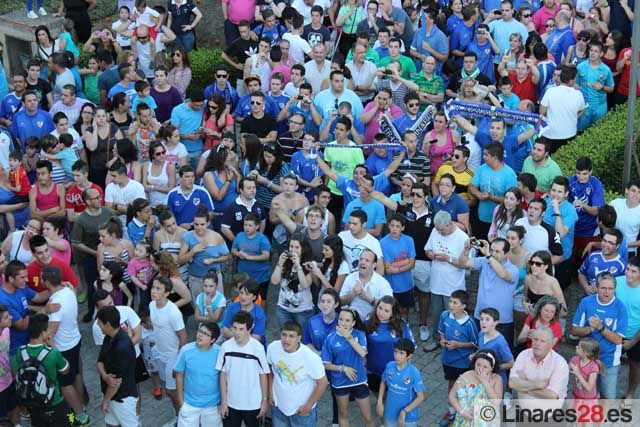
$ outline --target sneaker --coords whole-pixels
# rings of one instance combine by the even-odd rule
[[[41,6],[38,10],[38,14],[41,16],[47,16],[47,14],[46,10],[42,7]]]
[[[449,410],[447,410],[439,422],[439,425],[443,427],[449,426],[454,419],[456,414],[453,412]]]
[[[508,392],[505,392],[503,398],[503,402],[507,410],[510,410],[512,406],[513,400],[513,398],[512,393]]]
[[[91,425],[91,421],[89,417],[86,413],[84,413],[79,417],[75,417],[73,425],[75,427],[88,427]]]
[[[427,326],[426,325],[422,325],[419,328],[420,341],[425,341],[429,340],[430,336],[431,336],[430,332]]]
[[[87,294],[84,292],[79,292],[77,295],[77,301],[80,305],[81,304],[87,301]]]
[[[153,395],[156,400],[161,400],[162,398],[162,389],[159,387],[157,387],[153,389]]]
[[[31,19],[38,19],[38,15],[32,10],[27,13],[27,17]]]
[[[436,350],[440,347],[439,343],[433,339],[431,339],[424,345],[423,350],[426,353],[432,352]]]

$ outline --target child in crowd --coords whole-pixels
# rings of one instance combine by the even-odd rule
[[[224,338],[228,339],[234,336],[231,330],[233,315],[239,311],[242,310],[250,313],[253,319],[253,329],[250,331],[253,337],[264,343],[266,339],[266,317],[265,312],[260,306],[255,303],[260,293],[260,286],[256,280],[252,278],[245,283],[239,285],[239,300],[229,305],[225,311],[222,331]]]
[[[162,397],[161,383],[158,371],[153,362],[156,341],[155,334],[151,320],[148,306],[139,308],[138,313],[141,320],[141,333],[142,349],[146,366],[151,378],[153,390],[153,395],[155,399],[160,400]]]
[[[377,407],[377,413],[384,421],[384,427],[394,427],[400,425],[407,427],[416,427],[420,414],[419,405],[423,402],[425,395],[425,387],[419,370],[410,362],[416,346],[410,339],[400,338],[394,345],[393,360],[386,365],[380,386]]]
[[[72,146],[74,141],[73,136],[68,133],[59,135],[57,147],[49,153],[44,156],[50,160],[58,160],[63,168],[67,178],[71,181],[73,179],[72,168],[73,165],[79,158],[75,150]]]
[[[504,107],[510,109],[517,110],[520,102],[520,98],[516,94],[512,92],[513,85],[511,79],[507,76],[505,76],[500,78],[500,90],[501,92],[498,96],[499,100],[503,103]]]
[[[496,329],[499,323],[499,312],[495,308],[485,307],[480,312],[480,330],[477,343],[478,350],[484,350],[489,349],[494,351],[499,356],[501,363],[499,367],[499,372],[506,390],[507,380],[507,371],[514,365],[514,358],[508,342],[504,336]]]
[[[408,320],[409,309],[415,305],[413,294],[413,283],[412,272],[415,263],[416,253],[413,238],[407,235],[402,233],[405,228],[405,219],[403,215],[397,213],[392,216],[389,222],[389,234],[384,237],[380,240],[380,244],[383,254],[384,268],[385,272],[384,276],[392,287],[394,296],[400,307],[400,311],[404,320]]]
[[[74,40],[73,34],[74,30],[74,22],[70,19],[67,18],[63,20],[63,29],[59,36],[58,43],[58,51],[61,52],[68,51],[72,53],[74,58],[74,63],[77,64],[80,54],[80,52]]]
[[[152,111],[155,118],[155,110],[157,109],[157,105],[153,97],[150,95],[151,87],[148,81],[144,80],[140,80],[134,83],[134,87],[136,94],[132,96],[131,105],[131,109],[133,113],[137,113],[137,108],[140,103],[146,103]]]
[[[139,307],[148,307],[149,302],[151,301],[150,292],[150,285],[153,278],[154,271],[151,259],[151,245],[144,242],[139,242],[135,245],[134,252],[134,258],[130,260],[127,269],[131,280],[138,289],[138,295]]]
[[[119,6],[118,19],[112,25],[111,29],[115,34],[116,42],[122,49],[129,50],[131,49],[131,37],[133,30],[135,27],[135,23],[130,20],[130,8],[125,5]]]
[[[266,301],[266,296],[270,281],[271,275],[269,260],[271,246],[269,240],[263,233],[259,231],[260,219],[255,213],[249,213],[244,217],[243,224],[243,232],[238,233],[232,245],[232,252],[238,259],[238,270],[247,273],[260,284],[260,295],[263,301]]]
[[[448,391],[450,391],[458,377],[469,369],[470,363],[470,357],[473,353],[478,339],[478,333],[475,321],[467,314],[466,309],[469,297],[467,292],[463,290],[455,290],[449,298],[449,310],[444,310],[440,317],[438,328],[438,332],[440,336],[440,345],[442,349],[441,357],[445,378],[448,382]],[[455,410],[450,405],[448,411],[443,415],[442,420],[452,422],[455,417]]]
[[[226,300],[222,292],[218,292],[217,288],[218,274],[214,271],[207,274],[203,280],[202,292],[196,297],[196,311],[194,317],[197,322],[216,322],[221,329],[222,327],[223,314],[226,304]]]
[[[26,142],[25,155],[22,160],[23,165],[28,177],[31,184],[35,183],[36,179],[36,165],[40,158],[39,153],[41,149],[40,139],[36,137],[29,137]]]
[[[84,82],[84,92],[86,99],[97,105],[101,104],[100,94],[100,90],[98,86],[98,82],[101,72],[96,56],[92,56],[88,59],[87,68],[79,69],[80,74],[83,78]]]
[[[135,25],[136,29],[141,25],[147,26],[149,30],[149,36],[151,40],[155,41],[157,33],[156,28],[158,26],[159,22],[160,13],[153,9],[147,6],[146,0],[136,0],[136,9],[132,17],[135,18]],[[131,42],[134,43],[136,34],[134,29]]]
[[[14,196],[7,203],[7,205],[0,206],[0,212],[4,213],[10,232],[16,231],[15,220],[13,215],[13,211],[27,207],[29,201],[28,197],[31,187],[28,176],[22,163],[23,158],[21,150],[14,150],[9,155],[9,185],[6,190],[13,192]]]
[[[123,281],[123,269],[119,264],[113,261],[105,261],[98,272],[98,278],[94,283],[95,289],[102,289],[110,294],[116,306],[125,305],[132,307],[133,303],[133,296],[127,285]]]
[[[302,146],[302,150],[298,150],[294,152],[291,158],[291,171],[298,179],[298,191],[303,193],[307,198],[310,204],[314,202],[314,189],[316,184],[322,183],[323,172],[319,167],[316,160],[318,156],[323,157],[323,153],[317,152],[316,145],[317,134],[305,133],[303,137]],[[301,120],[297,116],[294,120]]]
[[[18,426],[20,422],[13,382],[14,382],[11,369],[9,349],[10,351],[10,329],[12,325],[12,317],[5,305],[0,304],[0,400],[3,404],[0,408],[0,418],[9,418],[12,426]]]
[[[583,404],[592,409],[598,404],[598,395],[597,384],[598,376],[604,372],[604,364],[599,360],[600,350],[599,342],[591,338],[582,338],[576,347],[576,354],[571,359],[569,365],[571,372],[575,378],[573,390],[574,408],[580,408]]]

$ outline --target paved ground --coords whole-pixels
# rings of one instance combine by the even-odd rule
[[[420,370],[426,386],[427,396],[426,400],[421,407],[422,415],[419,426],[431,426],[436,425],[441,416],[447,409],[447,386],[443,375],[438,351],[426,354],[419,348],[416,353],[413,362]],[[95,426],[103,425],[103,417],[100,411],[99,403],[101,399],[98,376],[95,370],[95,361],[97,357],[98,349],[93,343],[89,324],[81,323],[81,330],[83,337],[82,356],[84,363],[84,378],[90,393],[91,399],[88,409]],[[159,427],[172,420],[173,412],[170,402],[166,397],[159,401],[155,400],[151,395],[151,384],[148,380],[142,387],[142,427]],[[327,392],[319,403],[319,427],[331,426],[331,419],[332,413],[330,396]],[[268,323],[268,340],[277,339],[278,334],[275,316],[270,316]],[[363,424],[356,406],[352,403],[351,414],[351,426],[362,426]],[[569,306],[574,311],[581,294],[576,289],[572,289]],[[566,357],[574,354],[574,346],[563,342],[559,351]],[[627,366],[623,366],[620,377],[620,392],[623,393],[626,389]],[[472,276],[469,282],[473,304],[475,300],[476,279]],[[273,303],[276,299],[277,287],[271,289],[269,313],[273,312]],[[189,337],[191,341],[194,337],[195,323],[191,320],[188,325]],[[415,313],[412,313],[411,320],[415,326]],[[375,405],[373,397],[370,402]],[[417,329],[413,332],[417,337]]]

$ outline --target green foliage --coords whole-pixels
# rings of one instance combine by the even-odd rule
[[[116,8],[117,2],[114,0],[97,0],[96,8],[90,13],[92,19],[102,19],[114,15],[116,12]],[[18,10],[23,10],[26,15],[26,9],[24,0],[2,0],[0,3],[0,15],[9,13]],[[44,6],[48,13],[52,13],[57,12],[59,8],[61,0],[44,0]],[[38,4],[34,0],[34,7]]]
[[[607,196],[613,195],[615,191],[621,191],[623,184],[624,147],[625,143],[627,115],[628,111],[626,103],[610,111],[603,119],[580,135],[573,141],[556,152],[553,157],[565,175],[570,175],[574,173],[576,161],[579,157],[587,156],[593,161],[593,174],[601,180],[608,191]],[[640,110],[637,110],[634,123],[640,124]],[[638,176],[635,166],[632,166],[632,177]]]
[[[215,67],[223,62],[221,57],[222,53],[222,49],[214,49],[201,48],[189,52],[190,67],[192,72],[192,80],[187,92],[187,96],[190,90],[195,87],[203,89],[215,80]]]
[[[605,190],[605,195],[604,193],[606,203],[609,204],[612,200],[620,198],[624,198],[624,194],[614,190]]]

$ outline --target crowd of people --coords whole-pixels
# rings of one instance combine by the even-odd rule
[[[521,405],[561,407],[569,397],[591,408],[601,399],[633,399],[640,377],[640,182],[627,182],[624,197],[605,203],[605,189],[587,156],[578,159],[573,170],[561,170],[552,155],[628,98],[631,65],[630,32],[633,15],[629,1],[433,1],[222,0],[226,47],[207,87],[193,87],[189,59],[203,15],[193,0],[171,0],[166,7],[119,0],[117,20],[94,31],[86,13],[95,2],[62,0],[59,13],[66,16],[57,40],[46,25],[35,28],[37,55],[12,77],[13,91],[0,95],[0,212],[5,226],[0,258],[0,416],[13,427],[28,415],[32,426],[89,426],[82,365],[97,366],[106,425],[139,426],[141,382],[151,380],[153,398],[170,400],[178,426],[257,426],[265,417],[276,427],[317,425],[317,401],[330,389],[334,425],[348,426],[350,401],[356,402],[363,425],[417,426],[428,390],[412,358],[415,351],[440,351],[449,407],[445,414],[426,414],[441,425],[478,426],[473,410],[481,401],[508,405],[516,394]],[[92,340],[100,349],[98,361],[82,360],[79,321],[92,323]],[[622,358],[629,362],[628,390],[619,394],[618,380]],[[561,340],[578,343],[570,361],[557,352]],[[267,324],[279,327],[279,339],[267,341]],[[585,294],[570,308],[569,287]],[[85,68],[78,63],[81,51],[91,53]],[[187,343],[187,328],[195,328],[195,342]],[[29,18],[38,18],[28,1]]]

